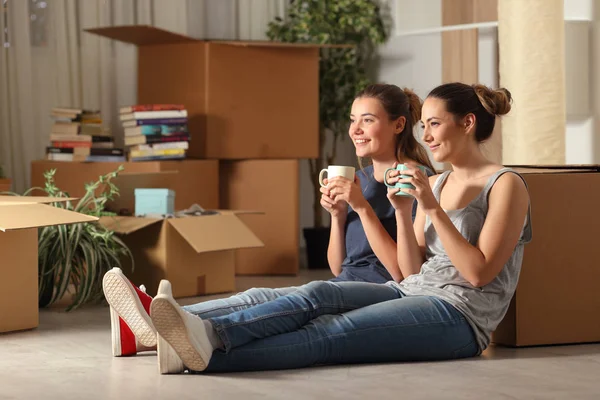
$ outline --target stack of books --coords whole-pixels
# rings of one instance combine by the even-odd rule
[[[184,159],[189,145],[190,137],[188,129],[187,111],[182,104],[139,104],[120,108],[120,117],[124,130],[124,144],[129,148],[129,161],[144,161],[157,160]]]
[[[125,161],[124,150],[114,147],[114,139],[109,130],[103,127],[101,115],[99,111],[75,108],[57,107],[51,110],[51,116],[54,120],[50,136],[50,145],[46,149],[47,159],[57,161],[95,161],[100,162]]]

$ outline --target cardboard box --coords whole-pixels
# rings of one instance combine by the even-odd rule
[[[108,208],[116,211],[123,210],[133,210],[135,204],[134,187],[161,188],[168,184],[168,188],[175,190],[175,210],[188,209],[192,204],[197,203],[208,209],[215,209],[219,207],[218,161],[214,160],[151,161],[147,162],[100,162],[96,163],[76,162],[66,162],[41,160],[31,162],[31,178],[32,186],[43,187],[44,183],[43,173],[50,169],[56,168],[55,181],[56,185],[71,196],[82,197],[85,193],[84,183],[96,181],[99,176],[116,170],[120,164],[125,168],[116,179],[115,183],[121,189],[120,194],[112,204],[108,204]],[[157,175],[147,173],[162,173]]]
[[[0,253],[3,259],[1,270],[2,276],[0,280],[0,332],[7,332],[35,328],[39,325],[38,308],[38,227],[94,221],[98,218],[70,211],[44,204],[59,201],[70,200],[66,198],[0,196],[0,242]]]
[[[600,341],[600,298],[597,287],[600,279],[600,245],[598,241],[600,234],[600,215],[597,211],[600,200],[600,167],[591,166],[535,167],[514,167],[523,174],[528,186],[531,200],[533,241],[525,246],[524,257],[519,283],[508,313],[494,334],[492,339],[495,343],[513,346],[539,345],[596,342]]]
[[[138,46],[138,103],[184,103],[188,113],[191,140],[188,155],[195,158],[232,159],[314,158],[319,157],[319,47],[349,47],[341,45],[320,45],[294,44],[258,41],[221,41],[199,40],[150,26],[118,26],[85,30],[91,33]]]
[[[237,250],[236,273],[252,275],[259,274],[284,275],[297,274],[299,269],[299,160],[246,160],[244,161],[222,161],[220,167],[221,209],[248,209],[265,211],[265,215],[241,215],[240,218],[266,245],[262,248]]]
[[[132,274],[129,266],[124,266],[123,270],[136,285],[145,284],[150,295],[155,295],[161,279],[168,279],[172,284],[174,297],[186,297],[217,293],[230,292],[235,290],[235,249],[264,246],[256,236],[238,217],[237,213],[232,211],[221,211],[215,215],[191,216],[164,219],[129,217],[102,217],[101,223],[110,229],[122,234],[122,238],[133,253],[135,268]]]

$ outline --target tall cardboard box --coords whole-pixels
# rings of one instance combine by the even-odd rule
[[[288,275],[297,274],[299,269],[299,160],[244,160],[242,161],[221,161],[220,168],[221,209],[263,210],[265,215],[247,214],[239,217],[266,245],[260,248],[237,250],[236,273],[243,275],[269,274],[274,275]]]
[[[508,313],[493,335],[494,343],[515,346],[522,346],[594,342],[600,341],[600,298],[597,285],[600,280],[600,215],[597,211],[600,203],[600,168],[592,166],[555,168],[541,167],[514,167],[522,173],[529,188],[531,202],[533,241],[525,246],[523,265],[517,289]]]
[[[32,186],[43,187],[44,183],[43,173],[50,169],[56,169],[55,180],[56,185],[71,196],[82,197],[85,193],[84,183],[95,182],[99,176],[115,170],[121,165],[125,166],[122,175],[134,174],[140,174],[139,185],[147,184],[154,187],[149,180],[140,177],[144,173],[174,172],[168,176],[169,187],[175,191],[175,208],[179,210],[189,208],[192,204],[196,203],[207,209],[214,209],[219,207],[219,184],[218,180],[219,168],[218,161],[214,160],[151,161],[147,162],[99,162],[95,163],[85,162],[67,162],[40,160],[31,162],[31,178]],[[122,208],[128,208],[133,202],[133,192],[123,193],[123,197],[116,200],[121,204],[128,203]],[[119,184],[119,179],[126,179],[118,176],[115,184]]]
[[[39,325],[38,302],[38,227],[96,221],[98,218],[58,208],[42,203],[49,203],[69,200],[64,198],[0,196],[0,253],[3,259],[0,269],[2,277],[0,281],[0,333],[35,328]]]
[[[258,41],[221,41],[199,40],[150,26],[119,26],[85,30],[91,33],[138,46],[138,103],[183,103],[187,109],[191,139],[188,155],[197,158],[220,159],[240,159],[317,158],[319,154],[319,47],[346,47],[348,46],[295,44]]]
[[[122,238],[132,252],[135,267],[133,271],[126,265],[124,271],[136,285],[145,284],[150,295],[155,295],[161,279],[168,279],[172,284],[174,297],[186,297],[217,293],[231,292],[235,290],[235,249],[258,247],[263,246],[262,242],[238,217],[237,212],[221,210],[217,214],[164,219],[133,217],[103,217],[100,222],[108,228],[122,234]]]

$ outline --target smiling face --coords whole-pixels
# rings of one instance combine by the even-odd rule
[[[458,119],[446,110],[446,106],[443,100],[433,97],[428,97],[423,104],[421,120],[421,125],[423,129],[423,140],[429,147],[436,162],[450,162],[465,151],[467,146],[471,146],[476,143],[471,134],[474,130],[474,116],[470,114],[463,118]]]
[[[359,157],[367,157],[377,160],[387,161],[396,157],[396,135],[404,129],[405,117],[400,117],[398,120],[390,121],[389,116],[378,99],[367,97],[358,97],[353,103],[350,118],[349,136],[352,139],[356,149],[356,155]]]

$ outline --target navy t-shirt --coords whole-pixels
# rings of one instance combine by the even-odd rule
[[[342,273],[330,281],[362,281],[376,283],[383,283],[393,280],[390,274],[375,255],[368,241],[361,221],[358,214],[349,206],[345,229],[345,237],[346,257],[342,264]],[[364,197],[369,203],[385,229],[395,242],[397,229],[395,214],[395,210],[387,197],[387,186],[383,183],[376,181],[373,175],[373,165],[357,171]],[[413,221],[416,213],[417,202],[415,201],[413,208]]]

